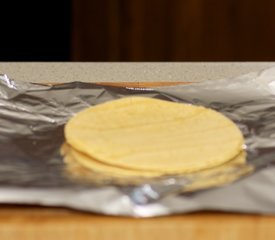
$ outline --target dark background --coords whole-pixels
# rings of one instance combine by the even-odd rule
[[[88,0],[24,1],[1,1],[0,24],[0,61],[275,61],[275,0],[254,1],[250,0]]]
[[[2,0],[0,4],[0,61],[61,61],[70,60],[71,56],[71,5],[70,1],[66,0],[31,1],[25,0],[20,1],[10,0]]]

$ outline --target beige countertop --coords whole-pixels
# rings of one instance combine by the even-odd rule
[[[69,82],[73,81],[94,82],[152,82],[167,81],[171,82],[178,81],[188,82],[210,80],[215,80],[227,77],[232,77],[246,73],[263,69],[268,67],[275,66],[275,62],[210,62],[206,63],[198,62],[180,62],[130,63],[117,63],[119,62],[108,63],[96,62],[98,63],[86,62],[0,62],[0,73],[6,74],[13,79],[31,82]]]

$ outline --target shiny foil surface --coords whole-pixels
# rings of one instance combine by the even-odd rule
[[[29,204],[35,204],[49,206],[62,206],[87,211],[115,215],[122,215],[138,217],[148,217],[204,210],[211,210],[270,214],[275,214],[275,72],[275,68],[271,68],[229,79],[184,85],[165,87],[141,88],[104,86],[90,83],[76,82],[54,85],[33,84],[10,79],[5,75],[0,75],[0,203]],[[192,174],[184,176],[169,176],[145,181],[141,179],[138,184],[122,185],[109,181],[99,183],[72,178],[66,170],[66,166],[60,154],[60,148],[64,141],[63,128],[68,119],[84,108],[115,99],[134,95],[157,98],[172,101],[189,103],[209,107],[221,112],[234,121],[240,128],[245,138],[245,147],[247,154],[247,163],[254,170],[242,176],[239,180],[223,186],[195,191],[184,191],[191,185],[200,181],[205,181],[203,176]],[[244,169],[235,168],[218,174],[225,175],[235,173]]]

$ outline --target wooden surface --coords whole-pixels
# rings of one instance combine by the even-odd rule
[[[79,240],[85,239],[108,240],[118,239],[143,240],[159,240],[176,239],[193,240],[197,239],[212,240],[216,239],[229,240],[241,240],[245,239],[254,240],[275,240],[275,216],[265,216],[249,214],[240,214],[209,212],[204,212],[163,217],[143,219],[137,219],[125,217],[113,217],[75,211],[63,208],[45,208],[39,207],[2,205],[0,208],[0,240],[19,240],[23,239],[38,240],[50,240],[54,239]],[[151,84],[143,83],[137,83],[139,87],[151,86]],[[167,83],[154,83],[154,86],[165,85]],[[125,85],[129,86],[129,83],[121,83],[118,85]],[[173,84],[180,84],[178,82]]]
[[[157,0],[102,0],[98,1],[84,0],[73,0],[72,33],[72,59],[78,61],[269,61],[275,59],[274,43],[275,39],[275,16],[273,12],[275,5],[275,1],[271,0],[254,1],[248,0]]]
[[[65,240],[80,240],[84,239],[111,240],[117,239],[122,240],[164,240],[173,239],[195,240],[199,239],[210,240],[218,239],[227,240],[242,240],[246,239],[253,240],[275,240],[275,217],[249,215],[214,213],[200,213],[145,219],[138,219],[122,217],[110,217],[77,212],[59,208],[13,207],[0,207],[0,240],[23,240],[27,239],[34,240],[50,240],[54,239]]]

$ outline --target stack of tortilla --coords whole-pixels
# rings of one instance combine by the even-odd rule
[[[179,103],[144,97],[126,97],[85,109],[69,120],[65,127],[65,136],[66,142],[63,146],[62,153],[69,166],[73,166],[71,170],[79,175],[101,176],[112,179],[112,181],[123,180],[128,184],[132,179],[143,178],[152,178],[164,176],[193,175],[199,176],[204,180],[195,184],[192,189],[214,186],[230,182],[247,172],[246,155],[243,149],[244,139],[240,130],[232,121],[217,111],[203,107],[189,104]],[[243,168],[243,171],[231,171],[238,168]],[[227,171],[225,175],[219,173]],[[214,174],[217,178],[211,178]]]

